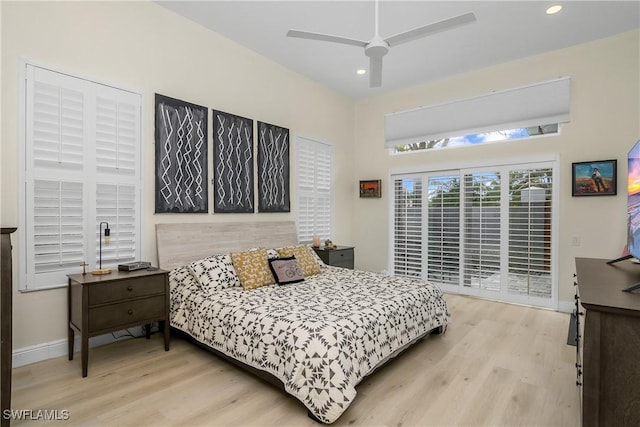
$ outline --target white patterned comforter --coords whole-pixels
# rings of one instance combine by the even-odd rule
[[[305,278],[304,282],[282,286],[274,285],[247,291],[237,287],[216,291],[205,289],[177,269],[170,274],[171,296],[171,325],[209,346],[248,365],[270,373],[282,381],[287,392],[303,402],[314,416],[326,423],[334,422],[348,407],[356,395],[355,386],[382,361],[428,331],[448,323],[449,315],[441,290],[435,286],[421,281],[326,266],[321,274]]]

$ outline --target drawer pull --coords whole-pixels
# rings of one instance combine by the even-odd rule
[[[130,283],[127,287],[128,292],[129,291],[132,291],[133,289],[133,287]]]
[[[133,310],[131,309],[129,309],[128,312],[129,315],[132,315],[133,314]]]

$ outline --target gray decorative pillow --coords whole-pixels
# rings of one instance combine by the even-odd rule
[[[281,285],[304,281],[304,275],[302,269],[297,262],[294,256],[286,257],[275,259],[269,259],[269,266],[277,283]]]
[[[193,275],[203,288],[210,287],[217,289],[223,289],[240,286],[240,281],[233,266],[232,260],[229,254],[223,255],[214,255],[191,263],[187,266],[191,271]]]

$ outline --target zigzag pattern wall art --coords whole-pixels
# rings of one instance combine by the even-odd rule
[[[155,148],[156,162],[155,166],[156,176],[155,213],[204,213],[208,212],[207,161],[207,129],[208,109],[203,107],[161,95],[155,94]]]
[[[214,195],[214,213],[254,213],[253,120],[219,111],[213,110],[213,145]]]
[[[258,171],[258,212],[290,212],[289,175],[289,133],[288,129],[258,121],[258,145],[257,149]]]

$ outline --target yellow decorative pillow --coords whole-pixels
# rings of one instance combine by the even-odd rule
[[[277,249],[281,257],[289,257],[294,256],[302,269],[305,277],[321,273],[320,266],[311,253],[311,249],[305,245],[300,245],[293,247],[288,247]]]
[[[261,248],[259,249],[238,253],[231,253],[231,256],[234,268],[242,286],[246,290],[255,289],[263,286],[275,284],[275,281],[269,267],[268,258],[266,249]]]

